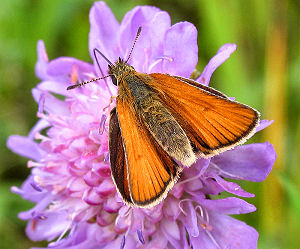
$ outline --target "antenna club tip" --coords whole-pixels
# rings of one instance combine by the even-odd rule
[[[142,30],[142,26],[141,25],[138,29],[138,34],[140,34]]]
[[[75,85],[70,85],[72,86],[68,86],[67,89],[68,90],[74,89],[75,87]]]

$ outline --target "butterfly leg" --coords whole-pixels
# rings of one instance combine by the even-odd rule
[[[118,96],[111,96],[109,104],[105,107],[103,108],[103,112],[104,112],[101,117],[99,128],[99,134],[102,135],[105,129],[105,125],[108,114],[106,110],[110,107],[113,102],[113,98],[114,99]]]
[[[111,96],[110,99],[110,101],[107,106],[103,108],[103,112],[104,111],[109,108],[112,103],[113,103],[113,99],[116,99],[117,96]]]

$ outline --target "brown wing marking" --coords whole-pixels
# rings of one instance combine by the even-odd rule
[[[131,107],[126,103],[117,98],[117,112],[124,144],[128,168],[128,178],[129,186],[132,202],[137,205],[143,207],[150,207],[161,201],[166,195],[169,190],[174,184],[178,177],[178,173],[180,169],[176,163],[161,148],[144,126],[142,122],[139,121],[132,107]]]
[[[199,83],[180,77],[174,77],[162,74],[150,74],[146,80],[147,84],[158,91],[161,95],[161,99],[175,117],[186,133],[195,147],[196,147],[201,156],[205,157],[209,157],[231,148],[246,141],[253,133],[259,121],[259,113],[255,110],[247,106],[234,101],[229,100],[225,95],[209,87],[204,86],[198,87]],[[138,77],[144,77],[142,74]]]
[[[126,160],[124,152],[123,143],[118,118],[116,112],[116,107],[110,112],[109,135],[109,144],[110,160],[111,174],[118,191],[122,197],[126,204],[132,204],[129,191],[129,187],[127,177],[127,169]]]

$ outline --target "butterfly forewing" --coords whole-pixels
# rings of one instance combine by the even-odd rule
[[[154,205],[164,198],[169,189],[174,185],[174,183],[178,176],[179,167],[172,159],[159,145],[144,126],[144,124],[138,120],[137,116],[132,107],[125,100],[124,102],[117,98],[117,113],[122,135],[128,172],[128,181],[132,202],[138,206],[149,207]]]
[[[236,145],[243,143],[246,139],[250,137],[258,123],[259,117],[259,113],[253,109],[247,106],[234,101],[229,100],[225,95],[211,88],[205,86],[201,87],[197,86],[198,83],[188,79],[155,73],[148,76],[147,84],[161,93],[161,99],[175,117],[186,133],[195,147],[196,147],[201,156],[205,157],[209,157],[231,148]],[[144,77],[141,73],[140,77]]]

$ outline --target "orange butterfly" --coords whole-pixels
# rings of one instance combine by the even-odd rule
[[[153,207],[162,201],[178,179],[183,166],[191,166],[198,157],[208,158],[230,149],[237,145],[244,143],[254,132],[259,120],[259,113],[250,107],[231,100],[224,94],[212,88],[203,85],[195,81],[183,77],[157,73],[147,74],[136,72],[134,68],[127,63],[132,52],[134,46],[141,31],[141,26],[137,33],[134,44],[126,61],[119,59],[113,65],[99,50],[95,49],[109,64],[109,74],[114,84],[118,86],[118,95],[116,99],[116,106],[110,113],[109,136],[110,165],[113,179],[118,191],[127,205],[142,207]],[[96,80],[104,78],[103,77],[67,87],[69,90]]]

